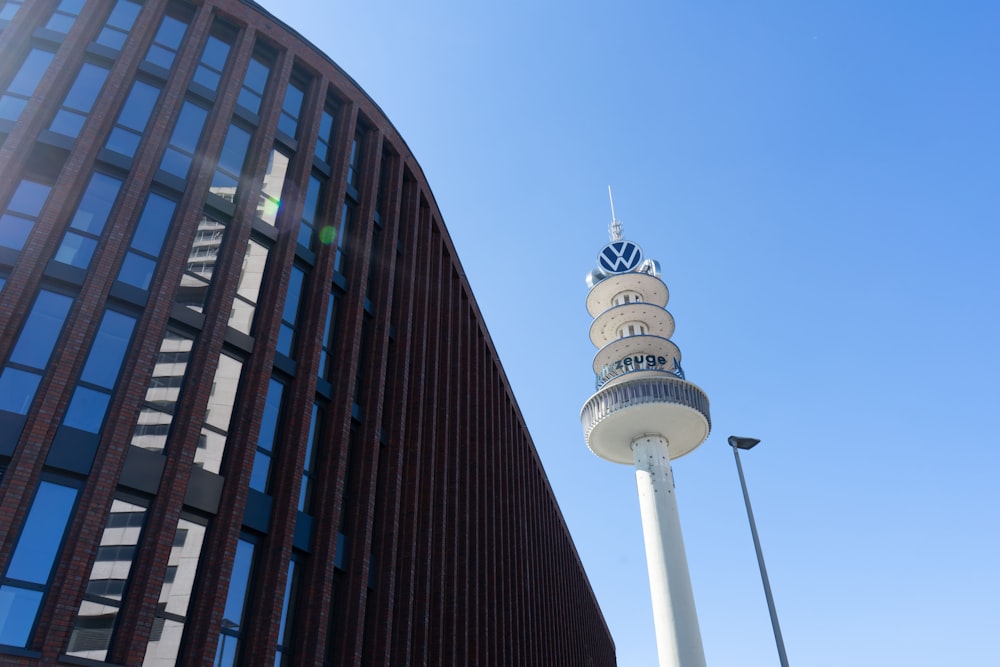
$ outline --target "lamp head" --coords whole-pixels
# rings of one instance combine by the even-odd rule
[[[759,439],[746,437],[730,436],[728,439],[730,446],[740,449],[748,450],[760,443]]]

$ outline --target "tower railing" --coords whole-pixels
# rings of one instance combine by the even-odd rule
[[[591,431],[596,424],[615,412],[635,405],[659,403],[670,403],[682,405],[693,409],[705,416],[711,426],[708,396],[697,386],[666,373],[664,377],[635,379],[612,387],[606,387],[590,398],[581,410],[581,419],[585,437],[589,437]]]

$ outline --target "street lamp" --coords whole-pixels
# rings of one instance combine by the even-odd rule
[[[740,449],[748,450],[760,443],[759,439],[745,437],[731,436],[727,440],[733,449],[753,539],[762,580],[776,643],[781,667],[788,667],[788,662],[767,574],[750,502],[739,454]]]

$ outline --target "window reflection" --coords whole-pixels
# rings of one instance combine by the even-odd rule
[[[122,184],[121,180],[95,171],[83,195],[60,247],[56,253],[54,260],[81,268],[87,268]]]
[[[329,110],[325,108],[322,113],[317,141],[314,150],[314,157],[325,163],[329,161],[330,153],[330,145],[333,140],[334,124],[334,114]]]
[[[324,330],[322,346],[320,354],[319,377],[328,380],[332,379],[333,351],[335,346],[337,333],[337,316],[339,300],[339,294],[336,289],[332,289],[329,298]]]
[[[144,507],[119,499],[114,499],[101,539],[99,550],[88,581],[83,600],[77,614],[71,634],[67,654],[93,660],[105,660],[110,644],[115,622],[139,541],[146,512]]]
[[[224,612],[216,657],[213,664],[217,667],[232,667],[235,663],[237,656],[247,592],[249,586],[254,554],[254,545],[245,538],[238,541]]]
[[[49,128],[51,131],[71,137],[76,137],[82,128],[93,105],[103,86],[109,72],[109,68],[86,62],[82,66],[74,83],[66,95]]]
[[[270,71],[271,56],[262,49],[256,49],[244,77],[243,83],[238,98],[238,104],[254,114],[258,113]]]
[[[8,0],[0,9],[0,21],[7,21],[11,20],[23,4],[22,0]]]
[[[165,448],[173,413],[183,382],[194,341],[189,337],[168,330],[161,344],[146,393],[144,402],[130,444],[152,451],[162,452]]]
[[[61,0],[53,12],[45,27],[47,29],[62,33],[67,33],[70,29],[78,16],[84,4],[84,0]]]
[[[314,445],[322,426],[322,409],[318,403],[314,403],[312,411],[307,439],[303,472],[298,503],[298,510],[304,512],[311,512],[311,505],[315,458],[315,450]]]
[[[170,69],[187,27],[187,23],[167,14],[162,20],[161,24],[147,53],[145,60],[166,69]]]
[[[289,278],[276,347],[277,351],[287,356],[291,356],[295,340],[295,334],[297,319],[301,302],[306,274],[300,267],[293,265]]]
[[[294,624],[294,612],[298,589],[298,571],[295,558],[289,561],[278,634],[278,645],[274,665],[278,667],[292,664],[291,660],[292,640]]]
[[[118,280],[143,290],[148,289],[164,239],[176,207],[176,202],[156,193],[150,193],[133,235],[130,249],[119,273]]]
[[[134,156],[137,150],[149,118],[151,117],[161,89],[156,86],[141,80],[136,80],[120,112],[115,125],[112,129],[105,146],[109,150],[130,157]]]
[[[268,491],[268,478],[275,447],[277,443],[278,427],[281,421],[281,413],[284,384],[272,377],[269,384],[261,420],[261,427],[258,435],[256,452],[254,458],[250,482],[250,488],[264,493]]]
[[[296,138],[298,123],[298,119],[304,98],[303,85],[293,80],[287,86],[278,122],[278,129],[283,132],[289,137]]]
[[[162,585],[152,631],[142,667],[171,667],[175,665],[186,619],[186,615],[195,580],[206,528],[181,517],[169,557],[166,577]]]
[[[42,480],[26,519],[5,576],[0,585],[0,644],[23,647],[28,644],[34,623],[48,584],[77,495],[76,488]]]
[[[251,239],[248,243],[247,248],[240,271],[237,288],[237,294],[234,300],[228,325],[233,328],[247,335],[251,334],[257,300],[262,283],[268,256],[268,248],[256,241]]]
[[[135,318],[113,310],[107,310],[96,335],[78,384],[64,419],[64,425],[93,433],[100,431],[135,324]]]
[[[209,190],[229,201],[235,201],[237,191],[244,162],[247,155],[251,137],[251,133],[234,122],[229,128],[220,155],[217,167]]]
[[[0,118],[14,122],[18,120],[29,99],[33,94],[38,84],[43,78],[45,72],[54,57],[54,53],[43,49],[35,48],[29,52],[17,73],[8,85],[6,91],[0,98]]]
[[[219,356],[219,364],[214,377],[205,417],[205,423],[194,459],[195,464],[211,472],[219,473],[226,446],[226,441],[243,365],[242,362],[225,354]]]
[[[49,185],[26,179],[20,182],[7,207],[7,212],[0,217],[0,245],[20,251],[33,228],[35,220],[46,202],[51,190]]]
[[[10,358],[10,362],[38,369],[44,369],[50,358],[72,302],[71,297],[46,290],[41,290],[26,320]]]
[[[281,196],[290,157],[276,148],[272,150],[262,184],[260,198],[257,209],[257,215],[261,220],[270,225],[275,225],[281,202]]]
[[[225,223],[204,212],[200,221],[188,255],[186,269],[181,278],[179,289],[176,295],[176,303],[199,313],[203,312],[219,253],[222,246],[227,228]]]
[[[316,235],[315,230],[321,226],[321,205],[324,181],[315,171],[310,177],[307,188],[303,209],[302,217],[297,240],[299,245],[312,249]]]
[[[134,0],[118,0],[115,5],[95,42],[102,45],[119,51],[123,46],[128,34],[132,27],[141,9],[141,3]]]
[[[177,119],[167,148],[161,160],[160,169],[180,179],[186,179],[189,170],[208,115],[207,109],[189,100],[184,103]]]
[[[193,78],[195,82],[213,91],[219,88],[221,77],[230,49],[231,45],[214,35],[210,35],[203,50],[200,61]]]

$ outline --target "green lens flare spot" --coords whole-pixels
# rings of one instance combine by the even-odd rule
[[[261,217],[266,220],[273,220],[276,218],[281,202],[277,200],[266,198],[262,206]]]
[[[336,239],[337,232],[335,228],[331,226],[324,226],[319,230],[318,237],[321,243],[329,245]]]

